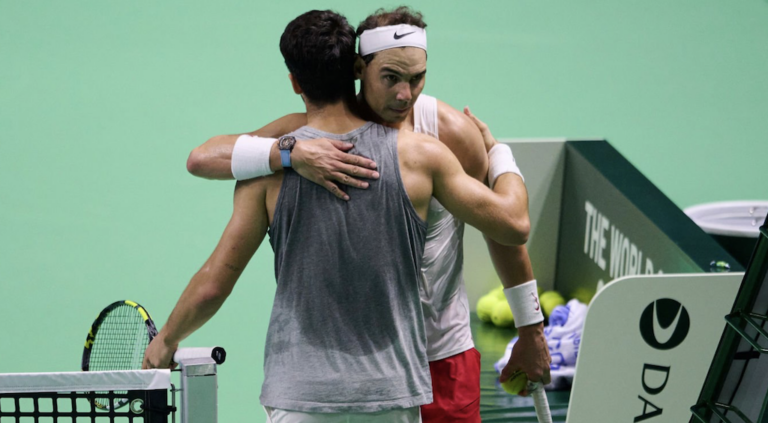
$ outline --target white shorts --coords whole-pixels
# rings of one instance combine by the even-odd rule
[[[264,407],[267,414],[267,422],[270,423],[421,423],[420,407],[415,407],[372,413],[311,413],[296,411],[277,409],[269,407]]]

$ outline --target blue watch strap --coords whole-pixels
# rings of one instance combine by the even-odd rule
[[[282,167],[286,168],[290,168],[291,166],[290,153],[292,152],[289,150],[280,150],[281,160]]]

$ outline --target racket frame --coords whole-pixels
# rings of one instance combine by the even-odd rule
[[[114,302],[103,309],[94,321],[89,331],[85,342],[83,354],[81,362],[81,371],[90,371],[90,363],[92,348],[96,338],[99,329],[104,320],[112,311],[121,306],[127,305],[136,309],[143,320],[147,330],[149,342],[156,336],[158,332],[150,315],[143,306],[133,301],[127,300],[123,300]],[[103,404],[98,401],[94,400],[95,406],[100,409],[107,410],[111,408],[109,404]],[[127,399],[121,399],[115,403],[114,409],[118,409],[128,403]]]

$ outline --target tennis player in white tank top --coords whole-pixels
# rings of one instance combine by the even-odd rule
[[[427,221],[428,225],[427,238],[422,267],[423,282],[421,289],[422,302],[428,338],[428,361],[437,361],[466,351],[474,347],[470,327],[470,319],[469,306],[462,276],[464,223],[453,217],[436,199],[432,198]],[[437,99],[422,93],[414,105],[414,132],[423,133],[439,139]]]
[[[427,349],[433,384],[434,403],[421,408],[425,422],[440,421],[451,418],[455,421],[475,422],[479,420],[480,378],[480,354],[474,347],[470,326],[470,311],[463,276],[463,247],[464,223],[453,216],[436,199],[432,197],[427,220],[427,236],[421,269],[422,275],[421,295],[425,326],[428,339]],[[414,104],[413,111],[414,132],[423,133],[439,139],[438,103],[436,98],[422,93]],[[517,174],[522,178],[520,170],[515,168]]]

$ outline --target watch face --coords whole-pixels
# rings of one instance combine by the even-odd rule
[[[278,143],[278,148],[281,150],[291,150],[293,147],[296,141],[295,137],[291,136],[284,136],[279,138]]]

